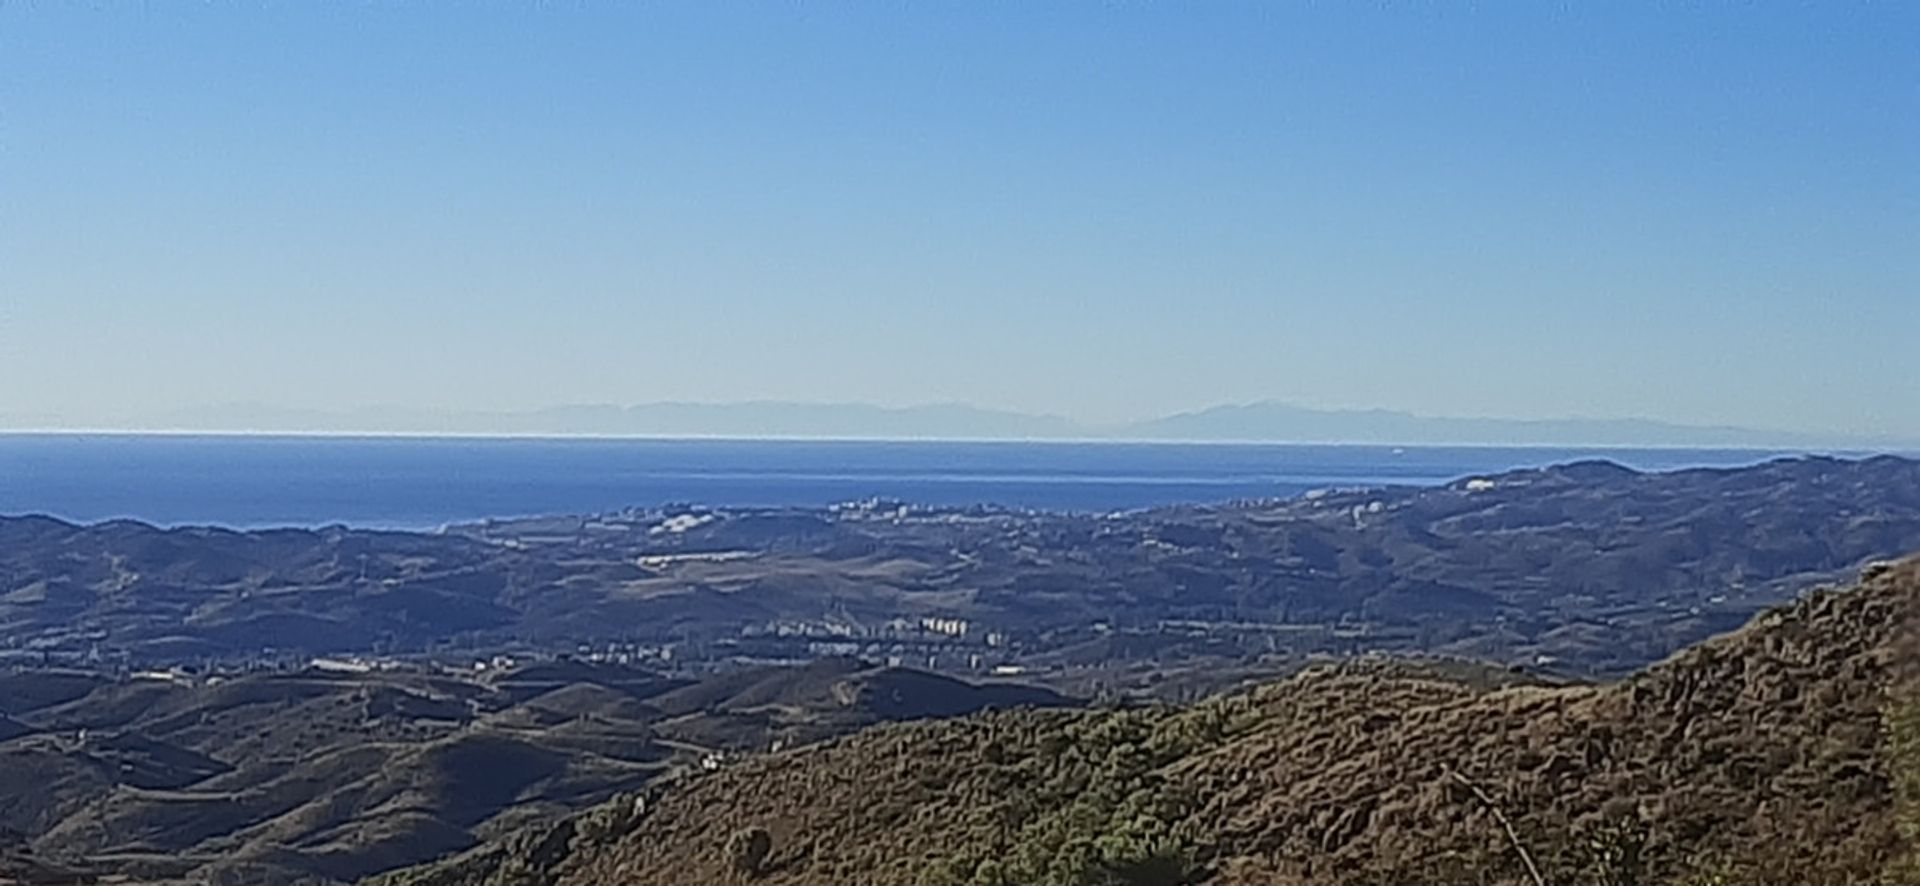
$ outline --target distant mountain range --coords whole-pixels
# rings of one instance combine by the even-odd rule
[[[757,659],[799,658],[819,636],[756,633],[768,624],[866,626],[949,618],[1019,638],[1018,664],[1132,661],[1190,647],[1233,656],[1276,652],[1267,632],[1239,633],[1233,624],[1291,625],[1285,649],[1302,654],[1350,650],[1341,626],[1368,625],[1367,649],[1450,653],[1504,664],[1550,658],[1572,673],[1619,673],[1648,663],[1789,598],[1806,584],[1841,580],[1866,563],[1920,550],[1920,461],[1880,455],[1871,459],[1784,458],[1742,468],[1643,473],[1603,460],[1470,476],[1445,485],[1328,489],[1312,495],[1117,513],[799,508],[659,509],[586,516],[497,519],[425,533],[341,529],[164,529],[123,519],[84,526],[40,516],[0,517],[0,622],[11,645],[0,648],[0,661],[88,661],[105,654],[143,666],[310,655],[429,653],[451,636],[467,650],[512,650],[529,639],[569,652],[579,643],[692,643],[673,656],[680,665],[744,648]],[[1134,634],[1119,646],[1081,631],[1098,621]],[[1160,632],[1166,624],[1220,626],[1200,636]]]
[[[1384,409],[1346,410],[1316,409],[1272,401],[1218,406],[1131,423],[1089,424],[1058,416],[948,404],[891,407],[867,404],[749,401],[730,403],[665,402],[634,405],[567,405],[527,411],[466,411],[379,407],[340,411],[308,410],[241,403],[137,416],[119,424],[123,428],[148,431],[766,437],[885,439],[1128,440],[1149,441],[1511,445],[1920,449],[1920,440],[1710,425],[1694,425],[1633,418],[1516,419],[1431,416]],[[75,428],[77,423],[45,417],[9,419],[0,415],[0,427]]]
[[[1749,447],[1896,446],[1900,442],[1887,438],[1868,438],[1728,426],[1692,425],[1641,419],[1519,419],[1428,416],[1393,410],[1320,410],[1271,401],[1240,405],[1223,405],[1131,425],[1123,435],[1140,439],[1212,441],[1365,442],[1412,444],[1511,444],[1585,446],[1647,446]]]

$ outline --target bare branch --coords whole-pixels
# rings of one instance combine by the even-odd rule
[[[1536,886],[1546,886],[1545,880],[1510,820],[1488,794],[1477,785],[1456,771],[1448,768],[1447,774],[1450,778],[1470,792],[1495,818],[1505,831],[1514,849],[1525,866],[1530,877]]]

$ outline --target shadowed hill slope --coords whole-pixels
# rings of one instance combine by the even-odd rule
[[[125,521],[78,527],[46,518],[0,518],[0,631],[14,643],[0,654],[38,664],[108,660],[136,666],[194,661],[302,661],[315,654],[421,652],[457,639],[463,649],[573,649],[580,643],[691,644],[721,657],[747,643],[750,658],[785,660],[818,653],[778,643],[781,629],[849,642],[891,641],[928,619],[966,623],[945,669],[975,655],[1099,654],[1127,661],[1185,656],[1422,651],[1514,663],[1552,660],[1572,673],[1620,675],[1741,622],[1813,584],[1846,576],[1866,561],[1920,549],[1920,461],[1881,456],[1869,459],[1794,458],[1737,469],[1640,473],[1607,463],[1581,463],[1468,478],[1445,486],[1328,490],[1304,497],[1111,514],[1038,513],[1004,509],[674,509],[493,521],[427,534],[328,529],[243,532],[198,528],[164,530]]]
[[[0,882],[44,868],[71,884],[109,873],[156,881],[278,884],[339,882],[465,850],[483,840],[545,826],[555,819],[737,749],[792,746],[887,721],[1019,704],[1065,704],[1048,691],[966,682],[840,659],[829,667],[764,669],[702,681],[672,679],[637,669],[554,661],[480,675],[408,670],[265,673],[222,679],[118,679],[67,671],[0,674],[0,837]]]
[[[1910,561],[1874,572],[1857,590],[1818,593],[1613,685],[1564,687],[1464,683],[1406,667],[1357,661],[1188,708],[1008,712],[887,727],[681,781],[636,806],[631,800],[481,860],[390,876],[386,883],[875,884],[1379,884],[1532,883],[1522,851],[1547,883],[1669,883],[1698,873],[1750,884],[1869,883],[1900,854],[1893,773],[1886,762],[1882,712],[1920,601],[1920,562]]]

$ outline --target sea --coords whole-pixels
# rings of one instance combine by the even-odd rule
[[[675,503],[721,506],[815,506],[878,497],[934,505],[985,504],[1060,511],[1103,512],[1175,504],[1295,496],[1317,488],[1443,483],[1466,476],[1587,459],[1606,459],[1643,470],[1751,464],[1790,453],[1753,450],[1038,442],[828,441],[809,440],[351,437],[88,434],[0,434],[0,515],[43,514],[84,523],[127,517],[164,526],[211,525],[238,528],[330,525],[421,530],[492,517],[597,513]]]

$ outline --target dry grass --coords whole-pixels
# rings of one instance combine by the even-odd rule
[[[1895,719],[1895,743],[1883,742],[1887,693],[1907,660],[1897,628],[1914,613],[1920,564],[1908,563],[1853,593],[1823,593],[1613,686],[1475,686],[1413,669],[1362,663],[1330,668],[1194,707],[1065,712],[1022,711],[876,729],[827,745],[752,761],[666,790],[625,835],[611,835],[533,874],[542,883],[964,884],[968,886],[1142,884],[1540,884],[1756,886],[1882,883],[1903,852],[1894,785],[1911,792],[1912,719]],[[727,836],[757,828],[770,837],[768,855],[749,878],[729,862]]]

